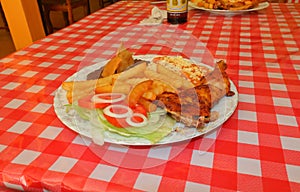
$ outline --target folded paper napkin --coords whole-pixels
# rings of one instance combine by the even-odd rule
[[[148,25],[152,25],[161,24],[163,20],[167,18],[167,11],[165,10],[161,10],[157,7],[154,7],[151,11],[151,15],[147,18],[141,21],[140,23],[143,24]]]

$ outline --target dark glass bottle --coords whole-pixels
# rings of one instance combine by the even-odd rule
[[[188,10],[188,0],[167,0],[167,19],[169,23],[174,24],[181,24],[187,22]]]

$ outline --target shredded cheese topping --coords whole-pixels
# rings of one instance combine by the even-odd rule
[[[167,56],[165,57],[161,57],[161,59],[158,63],[171,70],[181,75],[183,74],[190,82],[196,85],[202,77],[206,75],[209,71],[209,69],[205,67],[197,65],[186,59],[180,56]]]

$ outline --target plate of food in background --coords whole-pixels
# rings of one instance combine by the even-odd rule
[[[257,0],[245,0],[233,1],[223,0],[225,1],[219,0],[192,0],[189,2],[189,6],[193,8],[209,12],[215,14],[221,15],[230,16],[252,12],[261,10],[265,9],[269,6],[269,2],[264,2]]]

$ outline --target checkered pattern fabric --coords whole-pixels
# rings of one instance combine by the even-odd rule
[[[185,191],[300,191],[300,62],[300,5],[291,3],[279,4],[271,4],[266,10],[233,16],[216,15],[195,9],[189,11],[188,22],[181,25],[164,24],[172,29],[171,33],[181,30],[193,35],[194,39],[184,39],[185,35],[174,36],[173,43],[176,49],[171,50],[163,46],[152,46],[161,39],[172,39],[172,36],[167,37],[156,35],[152,36],[148,29],[143,36],[132,31],[142,31],[146,28],[136,24],[148,17],[153,6],[148,2],[121,1],[94,13],[76,23],[0,60],[0,185],[2,190],[11,189],[34,191]],[[227,72],[239,91],[239,105],[229,120],[225,122],[220,130],[207,136],[193,139],[187,143],[169,146],[137,147],[118,146],[109,144],[100,147],[95,145],[87,138],[82,137],[61,123],[54,111],[53,104],[54,94],[62,82],[82,67],[110,58],[122,42],[141,54],[153,54],[192,53],[191,57],[204,54],[202,46],[194,42],[195,39],[201,41],[213,58],[226,60],[228,67]],[[165,4],[157,4],[161,9],[165,9]]]

